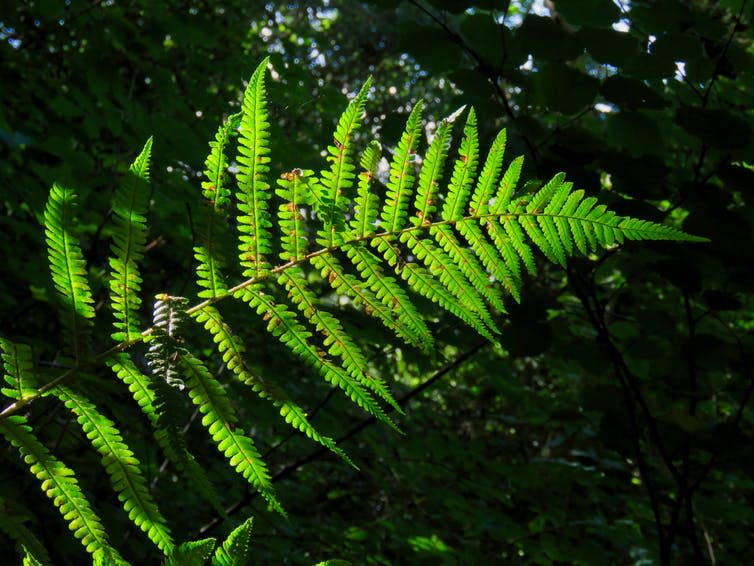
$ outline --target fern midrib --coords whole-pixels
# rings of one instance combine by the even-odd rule
[[[185,314],[190,316],[203,308],[235,295],[236,293],[294,266],[308,262],[313,258],[340,250],[352,245],[380,238],[390,239],[405,233],[416,231],[423,231],[440,226],[449,226],[464,222],[486,220],[512,220],[522,217],[541,217],[561,218],[578,221],[583,221],[613,229],[619,227],[608,223],[576,216],[539,212],[506,212],[467,216],[457,219],[444,220],[416,226],[410,226],[394,232],[374,233],[346,241],[311,252],[302,258],[284,263],[246,280],[229,289],[227,294],[206,299],[185,310]],[[97,355],[88,363],[77,363],[59,376],[38,389],[35,394],[7,405],[0,413],[0,420],[12,415],[47,392],[65,382],[82,369],[98,364],[116,354],[124,351],[151,335],[155,331],[153,326],[142,331],[138,338],[122,342]],[[631,232],[639,234],[652,232],[648,229],[631,228]],[[622,220],[627,217],[612,216],[613,221],[618,217]]]

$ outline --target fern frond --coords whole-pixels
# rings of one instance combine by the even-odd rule
[[[74,192],[57,184],[52,185],[44,215],[45,223],[45,232],[50,268],[54,285],[58,293],[60,318],[65,330],[65,336],[68,346],[76,361],[80,360],[84,357],[91,323],[90,319],[94,318],[93,300],[86,276],[86,265],[78,243],[73,233],[73,210],[75,197]]]
[[[521,259],[527,271],[533,276],[537,276],[537,269],[532,249],[527,242],[527,238],[524,232],[518,223],[518,215],[512,215],[501,218],[502,228],[510,242],[511,245]],[[488,225],[495,226],[497,221],[491,220]]]
[[[0,338],[0,347],[4,370],[4,380],[9,387],[0,389],[0,393],[11,399],[22,402],[26,398],[36,394],[36,381],[34,377],[34,369],[31,349],[28,345],[15,343],[5,338]]]
[[[381,144],[373,139],[363,153],[360,162],[361,172],[359,176],[358,187],[354,207],[354,216],[350,223],[351,233],[351,238],[362,238],[374,233],[379,201],[377,196],[371,188],[377,166],[381,158]]]
[[[245,435],[244,430],[235,427],[238,420],[230,400],[222,386],[212,375],[202,362],[185,351],[180,358],[181,367],[187,379],[188,392],[193,403],[198,406],[203,417],[201,422],[208,430],[219,451],[227,458],[236,471],[240,474],[266,499],[273,509],[285,517],[285,512],[275,496],[268,469],[250,437]]]
[[[117,189],[113,197],[112,209],[115,224],[111,249],[113,256],[109,258],[110,272],[111,307],[115,318],[113,338],[116,342],[130,341],[139,337],[140,329],[139,309],[141,304],[140,294],[142,281],[137,264],[142,258],[145,250],[146,236],[146,213],[148,208],[149,190],[148,186],[151,151],[153,141],[150,137],[139,155],[131,165],[126,178]]]
[[[372,82],[371,76],[365,83],[340,117],[334,135],[333,145],[329,145],[327,149],[328,154],[327,159],[331,164],[329,169],[322,170],[313,188],[316,193],[319,204],[317,212],[324,225],[318,232],[317,242],[324,247],[329,247],[341,242],[345,226],[345,215],[349,202],[347,193],[353,184],[355,166],[351,163],[354,151],[353,138],[361,123],[367,96]]]
[[[504,279],[504,285],[518,303],[520,301],[520,297],[522,281],[521,258],[507,233],[497,220],[486,218],[484,221],[486,230],[504,262],[505,268],[511,275],[510,286]]]
[[[429,270],[410,262],[401,268],[399,274],[413,290],[435,303],[445,310],[456,316],[489,340],[495,341],[487,325],[493,323],[481,298],[452,261],[443,262],[439,258],[445,253],[435,246],[431,240],[419,238],[414,232],[405,232],[400,239],[407,245],[418,260],[425,263]]]
[[[253,519],[250,517],[231,532],[221,546],[218,546],[212,558],[212,566],[245,566],[249,563],[250,551],[249,545],[252,531]]]
[[[498,287],[492,282],[477,258],[471,251],[460,243],[450,227],[445,225],[440,225],[435,227],[430,231],[450,259],[456,264],[463,275],[476,290],[496,309],[500,312],[506,312],[502,296]],[[496,325],[486,313],[486,308],[481,311],[477,311],[482,319],[493,332],[497,333]]]
[[[490,210],[492,214],[496,215],[503,214],[507,210],[517,185],[523,165],[524,156],[519,156],[511,162],[499,183],[494,203]]]
[[[144,375],[136,366],[129,355],[125,353],[121,353],[107,360],[106,364],[110,367],[117,377],[126,385],[142,411],[148,418],[152,425],[156,426],[158,415],[155,406],[155,397],[154,393],[150,388],[150,378]]]
[[[690,235],[674,227],[663,224],[659,224],[644,220],[624,217],[619,220],[616,226],[619,233],[629,240],[665,240],[676,241],[709,242],[708,238]]]
[[[309,422],[303,409],[291,400],[280,387],[253,373],[248,367],[244,357],[245,350],[242,343],[233,333],[218,311],[210,306],[205,306],[193,315],[200,324],[211,333],[224,362],[228,368],[235,374],[242,383],[251,387],[261,398],[270,400],[288,424],[303,433],[309,438],[327,448],[340,457],[350,465],[356,467],[350,459],[335,443],[331,438],[321,435]]]
[[[238,208],[240,213],[238,220],[240,262],[244,269],[243,273],[244,277],[258,277],[266,273],[270,267],[266,255],[272,252],[272,244],[270,231],[271,223],[268,208],[268,201],[272,195],[267,177],[269,170],[269,124],[265,94],[265,75],[269,58],[265,58],[254,72],[244,93],[237,160],[239,167],[238,176]]]
[[[473,252],[481,261],[487,272],[494,276],[496,281],[502,284],[505,289],[518,301],[520,297],[519,283],[511,270],[508,266],[507,260],[501,255],[503,252],[496,249],[486,238],[477,221],[460,221],[457,225],[460,233],[469,244]]]
[[[76,417],[85,434],[102,458],[102,464],[110,478],[111,482],[131,521],[149,536],[150,540],[165,554],[169,554],[174,545],[166,521],[159,511],[148,489],[146,480],[141,472],[140,463],[128,446],[124,442],[120,433],[113,422],[100,412],[94,404],[82,394],[67,387],[59,386],[52,392]]]
[[[67,523],[69,528],[98,563],[108,561],[119,564],[123,562],[116,550],[108,544],[106,532],[101,521],[84,495],[72,470],[50,453],[46,447],[39,441],[23,416],[14,415],[0,421],[0,433],[14,446],[18,449],[32,472],[41,483],[42,490],[52,500]]]
[[[205,205],[201,230],[201,245],[194,247],[194,254],[198,264],[196,271],[197,283],[202,289],[197,295],[202,298],[213,298],[224,295],[227,289],[222,271],[225,261],[220,249],[219,237],[223,233],[226,222],[226,207],[230,199],[230,191],[226,186],[227,158],[225,152],[233,127],[239,115],[233,115],[220,125],[214,141],[210,142],[210,152],[206,160],[204,173],[206,180],[202,182],[202,193]]]
[[[363,386],[340,367],[329,362],[309,341],[311,334],[298,321],[294,313],[287,309],[285,305],[275,303],[270,296],[258,289],[244,288],[238,292],[239,297],[267,321],[267,329],[301,359],[316,370],[328,382],[341,388],[348,397],[361,408],[379,420],[399,431],[398,427],[385,413]]]

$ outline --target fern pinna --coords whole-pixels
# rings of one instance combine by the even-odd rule
[[[432,348],[431,319],[415,300],[422,296],[493,341],[508,297],[520,301],[524,273],[536,274],[535,251],[561,266],[576,252],[585,254],[632,239],[698,241],[674,227],[619,216],[571,184],[561,172],[535,190],[518,190],[523,158],[515,158],[504,168],[506,131],[499,132],[486,156],[481,152],[475,110],[468,109],[457,152],[450,162],[453,131],[464,108],[439,123],[429,147],[422,149],[422,102],[416,103],[387,165],[388,179],[383,189],[376,175],[384,150],[377,140],[363,140],[362,124],[371,81],[366,82],[340,117],[319,174],[290,162],[291,169],[272,173],[265,59],[254,72],[243,96],[242,112],[223,122],[210,146],[201,193],[206,205],[196,225],[196,302],[162,293],[156,296],[152,327],[143,328],[140,263],[145,253],[152,139],[148,141],[114,195],[109,283],[113,346],[96,354],[92,347],[93,320],[105,307],[95,307],[83,255],[74,232],[74,193],[56,184],[52,188],[44,217],[50,267],[65,335],[62,370],[41,369],[34,364],[31,348],[3,338],[1,342],[5,378],[2,393],[12,401],[0,414],[0,431],[17,450],[94,561],[123,562],[72,470],[41,442],[23,409],[42,396],[56,397],[72,414],[95,449],[128,516],[172,563],[210,557],[213,541],[177,544],[151,493],[140,463],[114,422],[83,389],[94,368],[105,366],[124,384],[152,428],[158,445],[185,480],[222,515],[222,499],[185,440],[186,408],[195,405],[210,438],[229,463],[278,513],[285,514],[253,437],[239,427],[239,417],[228,387],[231,379],[274,406],[286,423],[355,467],[333,440],[315,428],[303,407],[276,376],[261,375],[248,360],[248,347],[223,316],[220,303],[248,303],[247,316],[259,316],[267,331],[304,364],[366,412],[399,431],[389,412],[402,413],[387,384],[373,373],[357,339],[322,300],[322,284],[380,323],[402,341],[428,353]],[[4,520],[5,530],[18,539],[29,561],[47,562],[46,550],[24,525]],[[218,372],[187,339],[198,332],[206,334],[228,372]],[[250,522],[236,535],[243,544],[227,543],[214,556],[215,563],[231,563],[230,553],[245,550]],[[227,246],[235,227],[236,251]]]

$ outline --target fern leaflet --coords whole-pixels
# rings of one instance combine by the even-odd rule
[[[112,308],[115,319],[114,323],[115,331],[111,337],[117,342],[130,341],[140,337],[140,323],[138,312],[141,304],[141,277],[136,263],[144,256],[146,237],[146,213],[148,206],[149,191],[148,186],[152,139],[149,138],[142,151],[131,166],[125,180],[115,192],[112,208],[115,221],[115,227],[111,249],[113,255],[109,261],[111,269],[110,283]]]
[[[172,549],[173,542],[164,518],[160,513],[149,491],[138,460],[124,442],[114,423],[100,412],[94,404],[82,394],[62,385],[54,390],[53,394],[61,400],[69,410],[75,414],[82,429],[102,458],[102,464],[109,476],[112,484],[127,512],[130,520],[146,533],[155,545],[167,555]]]
[[[38,439],[24,417],[15,415],[0,421],[0,433],[19,450],[31,471],[41,483],[42,490],[54,503],[67,523],[69,528],[95,560],[101,562],[124,563],[117,551],[109,545],[104,527],[82,492],[72,470],[51,454]]]
[[[44,215],[45,221],[45,231],[50,269],[55,287],[58,293],[61,320],[66,330],[65,336],[70,350],[76,361],[82,360],[87,346],[87,341],[92,319],[95,315],[92,296],[86,277],[86,266],[78,243],[72,232],[73,220],[73,208],[75,196],[73,191],[53,183]]]

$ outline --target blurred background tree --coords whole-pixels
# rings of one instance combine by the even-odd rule
[[[542,264],[543,276],[528,285],[520,305],[511,303],[500,345],[491,345],[439,317],[436,326],[442,343],[433,360],[392,344],[389,336],[378,331],[364,337],[374,371],[394,381],[396,396],[407,396],[406,438],[364,421],[325,389],[304,380],[306,369],[275,366],[277,351],[254,324],[245,333],[259,372],[284,372],[321,427],[340,437],[362,472],[348,469],[281,429],[268,408],[257,403],[244,408],[258,431],[292,521],[284,523],[238,487],[223,466],[210,470],[224,489],[232,521],[223,521],[169,479],[153,446],[139,443],[147,428],[127,402],[117,420],[150,468],[158,500],[177,502],[167,513],[178,536],[220,535],[248,514],[255,515],[254,552],[258,563],[308,564],[331,555],[366,564],[416,563],[627,564],[746,563],[754,530],[754,414],[749,406],[754,385],[754,241],[754,54],[751,3],[744,0],[696,1],[656,0],[410,0],[259,2],[33,1],[0,3],[0,250],[0,330],[33,343],[41,357],[54,358],[55,346],[35,338],[56,332],[39,220],[51,181],[65,182],[80,194],[85,253],[93,266],[107,255],[106,221],[116,180],[148,136],[155,135],[154,193],[145,290],[179,293],[190,284],[192,219],[206,146],[219,121],[238,106],[243,82],[265,54],[272,57],[273,172],[315,166],[348,94],[372,73],[376,86],[368,105],[368,124],[390,149],[413,102],[426,99],[430,124],[466,103],[476,106],[484,145],[500,127],[508,127],[508,158],[524,153],[529,177],[544,179],[563,169],[578,187],[599,195],[618,212],[673,223],[713,241],[704,245],[641,244],[571,263],[567,272]],[[28,506],[3,512],[26,516],[60,564],[75,563],[77,544],[28,477]],[[49,411],[44,429],[99,497],[113,499],[99,468],[61,412]],[[146,547],[124,516],[103,517],[128,558],[144,564]],[[18,489],[14,470],[0,470],[0,493]],[[344,307],[343,319],[363,329],[360,316]],[[12,540],[0,533],[1,556],[11,552]],[[90,273],[104,298],[104,273]]]

